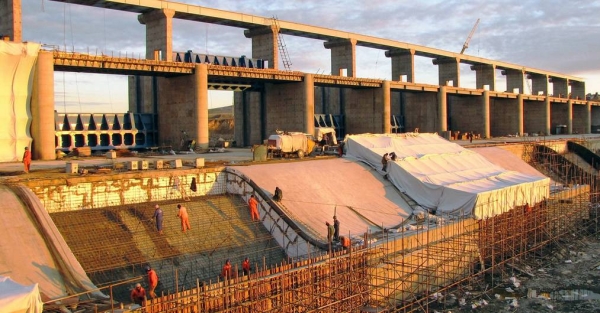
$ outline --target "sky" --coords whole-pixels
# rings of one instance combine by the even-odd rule
[[[586,80],[586,93],[600,92],[600,1],[511,0],[483,1],[457,0],[379,0],[375,1],[353,0],[336,1],[326,0],[274,0],[268,1],[210,0],[179,0],[178,2],[323,27],[457,52],[461,49],[477,19],[480,21],[465,54],[581,77]],[[23,40],[71,51],[142,58],[145,54],[145,26],[138,22],[137,14],[113,10],[41,0],[22,0]],[[115,113],[128,111],[127,76],[55,72],[55,107],[59,113]],[[173,51],[188,51],[227,56],[251,55],[251,39],[245,38],[242,29],[174,19],[173,26]],[[330,74],[330,50],[323,48],[323,41],[290,36],[282,36],[294,70],[310,73]],[[391,79],[391,60],[380,50],[356,47],[357,76],[364,78]],[[429,58],[415,57],[416,83],[437,84],[437,68]],[[211,91],[209,95],[209,108],[232,105],[233,92]],[[461,65],[461,87],[475,88],[475,73],[466,65]],[[498,74],[496,91],[504,91],[506,85],[503,77]]]

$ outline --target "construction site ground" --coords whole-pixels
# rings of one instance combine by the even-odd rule
[[[428,312],[600,312],[600,235],[596,228],[564,238],[552,244],[554,249],[526,259],[520,260],[500,271],[446,294],[440,294],[437,303],[429,306]],[[188,166],[197,158],[204,158],[208,167],[252,163],[252,151],[248,148],[227,148],[221,152],[197,154],[188,153],[173,155],[169,154],[137,155],[109,159],[101,156],[81,158],[71,157],[62,160],[48,161],[34,161],[31,173],[24,175],[21,162],[0,163],[0,180],[17,180],[42,178],[50,176],[66,176],[64,170],[67,162],[78,162],[80,168],[89,169],[92,176],[95,169],[105,168],[114,171],[124,171],[123,163],[129,161],[160,159],[167,160],[182,159],[184,164]],[[473,141],[473,146],[494,143],[499,144],[510,141],[523,142],[523,138],[502,139]],[[459,141],[458,144],[470,145],[469,141]],[[565,139],[559,136],[550,139]]]
[[[600,312],[600,234],[593,231],[587,235],[573,235],[553,244],[553,251],[535,258],[519,259],[515,262],[510,264],[501,272],[496,272],[483,278],[479,281],[456,289],[446,294],[436,294],[437,302],[429,307],[429,312],[483,312],[487,313],[510,312],[585,312]]]

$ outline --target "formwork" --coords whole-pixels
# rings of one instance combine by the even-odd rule
[[[514,208],[503,214],[481,220],[434,215],[417,216],[411,227],[393,231],[389,230],[376,234],[365,234],[366,245],[353,247],[351,252],[343,251],[311,257],[263,270],[249,277],[239,277],[229,281],[212,283],[208,285],[186,286],[184,291],[148,301],[147,312],[406,312],[427,312],[440,307],[439,298],[453,290],[469,289],[484,284],[492,286],[521,270],[517,262],[529,259],[545,258],[551,255],[553,250],[578,236],[597,232],[598,224],[595,175],[576,170],[576,164],[570,163],[550,149],[540,148],[533,144],[522,149],[536,167],[569,184],[555,187],[549,198],[544,201]],[[378,238],[375,243],[369,238]]]

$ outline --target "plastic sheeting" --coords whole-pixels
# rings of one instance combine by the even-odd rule
[[[400,190],[406,193],[422,206],[439,212],[474,217],[480,219],[495,216],[518,206],[536,203],[549,196],[550,179],[545,177],[507,170],[492,163],[479,154],[452,143],[435,134],[423,134],[412,133],[395,135],[354,135],[347,138],[347,155],[370,164],[383,174],[387,174],[390,181]],[[395,151],[398,160],[388,162],[387,173],[383,173],[381,160],[383,155]]]
[[[40,45],[36,43],[16,43],[4,41],[0,41],[0,86],[0,104],[3,114],[0,115],[0,146],[0,162],[20,161],[25,147],[30,145],[31,139],[29,128],[31,120],[31,114],[29,105],[31,97],[34,73],[34,66],[37,60]]]
[[[307,142],[308,140],[305,134],[301,133],[292,133],[288,134],[274,135],[269,136],[268,140],[275,142],[275,147],[281,149],[282,152],[295,152],[301,150],[307,152],[308,146]]]
[[[24,286],[19,284],[8,277],[0,276],[0,312],[23,313],[41,313],[43,310],[43,304],[37,283],[30,286]]]

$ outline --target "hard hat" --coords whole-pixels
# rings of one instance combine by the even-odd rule
[[[148,271],[152,270],[151,269],[151,267],[150,266],[146,266],[145,270]]]
[[[136,288],[140,288],[141,286],[140,282],[139,284],[138,282],[135,286]]]

